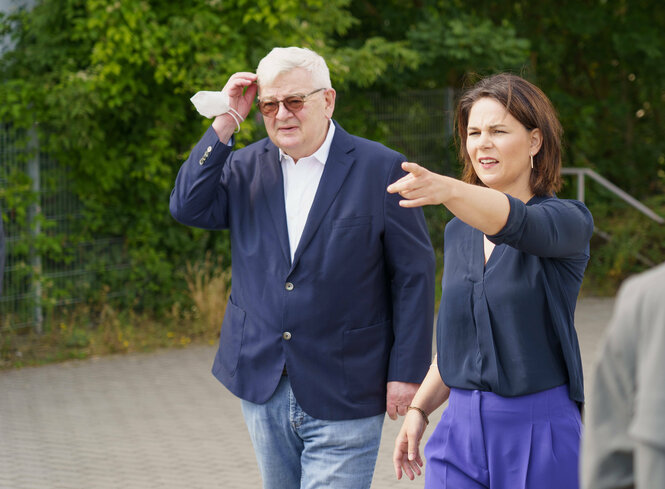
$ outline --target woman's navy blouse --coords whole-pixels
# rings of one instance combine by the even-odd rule
[[[593,230],[593,218],[583,202],[552,197],[534,197],[526,204],[508,195],[510,211],[506,225],[497,235],[487,237],[496,245],[485,265],[483,233],[454,217],[445,228],[442,296],[437,325],[438,366],[443,380],[450,387],[488,391],[507,397],[525,395],[568,383],[571,400],[584,402],[582,363],[574,321],[576,301],[589,257],[589,243]]]

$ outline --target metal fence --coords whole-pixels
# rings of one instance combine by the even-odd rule
[[[31,329],[40,332],[45,325],[57,318],[63,307],[84,301],[99,288],[101,275],[127,267],[127,254],[122,237],[96,236],[84,241],[79,241],[85,220],[82,206],[73,191],[73,183],[69,169],[40,151],[36,133],[18,133],[7,126],[0,126],[0,207],[4,215],[6,242],[6,259],[3,293],[0,297],[0,331]],[[383,141],[409,158],[439,171],[450,170],[447,161],[449,139],[452,135],[452,120],[453,92],[449,90],[412,91],[393,97],[369,95],[370,110],[366,115],[365,121],[381,133]],[[58,250],[38,249],[39,236],[57,237]],[[25,183],[23,194],[9,196],[6,191],[11,181],[13,189],[17,180]],[[16,205],[17,199],[23,203],[23,207]],[[122,294],[122,290],[106,296]],[[33,203],[25,205],[32,197]],[[342,102],[340,113],[345,109]]]
[[[450,159],[450,143],[453,136],[453,123],[455,91],[450,88],[444,89],[411,91],[403,93],[398,96],[387,97],[372,94],[369,98],[375,111],[367,116],[386,127],[386,140],[387,145],[403,153],[407,158],[431,169],[448,173],[452,171],[453,163]]]
[[[63,306],[83,301],[88,293],[95,288],[95,278],[101,270],[126,266],[122,237],[98,236],[86,241],[80,240],[80,228],[85,224],[81,205],[74,192],[68,168],[40,151],[36,131],[24,132],[14,130],[9,126],[0,126],[0,207],[4,216],[4,227],[6,239],[6,255],[2,296],[0,296],[0,334],[4,331],[31,328],[41,333],[44,322],[56,316]],[[40,245],[44,236],[53,238],[50,250]]]

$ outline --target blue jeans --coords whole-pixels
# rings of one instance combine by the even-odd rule
[[[265,404],[257,404],[242,400],[242,409],[256,455],[263,481],[263,489],[312,489],[316,488],[359,489],[370,488],[379,447],[384,418],[384,414],[368,418],[337,421],[315,419],[304,412],[296,401],[287,376],[283,376],[275,393]]]

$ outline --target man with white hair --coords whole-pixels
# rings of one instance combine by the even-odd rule
[[[370,488],[386,409],[391,419],[404,414],[431,361],[435,261],[422,211],[399,207],[399,197],[386,192],[387,185],[404,175],[400,166],[404,156],[381,145],[349,134],[332,118],[336,97],[325,61],[311,50],[292,47],[274,49],[258,64],[257,73],[243,72],[232,74],[222,91],[225,100],[217,107],[215,120],[180,169],[171,198],[171,213],[180,223],[208,229],[230,229],[232,256],[232,289],[223,321],[213,373],[229,390],[242,399],[242,409],[257,457],[265,488]],[[247,116],[256,94],[269,137],[233,152],[233,135]]]

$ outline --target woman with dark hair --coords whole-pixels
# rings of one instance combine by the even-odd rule
[[[518,76],[503,73],[482,80],[463,95],[459,102],[456,120],[463,166],[463,181],[430,172],[414,163],[402,164],[408,174],[388,187],[388,192],[401,194],[403,207],[444,204],[455,216],[445,227],[442,295],[437,324],[437,356],[410,407],[397,439],[393,459],[397,477],[420,475],[423,463],[418,447],[431,413],[448,399],[448,406],[425,448],[427,488],[569,489],[578,487],[578,459],[581,430],[580,408],[584,400],[581,359],[574,323],[575,305],[588,259],[593,223],[591,215],[582,202],[558,199],[554,193],[560,187],[561,127],[552,104],[541,90]]]

